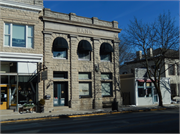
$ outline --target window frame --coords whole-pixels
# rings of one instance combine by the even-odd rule
[[[80,95],[79,93],[79,98],[91,98],[92,96],[92,82],[88,82],[87,80],[87,82],[83,81],[79,81],[79,85],[83,83],[84,84],[88,84],[89,86],[89,94],[87,95]],[[80,90],[80,89],[79,88],[79,90]],[[80,94],[80,91],[79,92]]]
[[[87,74],[89,78],[87,79],[80,79],[79,75],[78,74],[78,79],[81,80],[91,80],[91,73],[89,72],[79,72],[79,74]]]
[[[82,83],[86,83],[87,84],[88,82],[89,86],[89,95],[80,95],[79,93],[79,98],[92,98],[92,76],[91,72],[79,72],[78,75],[79,84]],[[80,79],[79,74],[88,74],[88,77],[90,78],[84,79]],[[79,92],[80,94],[80,91]]]
[[[137,81],[137,93],[138,91],[137,95],[138,93],[138,98],[146,98],[153,97],[153,93],[154,87],[152,82],[141,82]],[[139,96],[139,89],[143,89],[144,92],[149,92],[145,90],[151,89],[151,96],[147,96],[145,93],[144,96]],[[143,83],[143,86],[139,86],[138,82],[139,83]],[[150,83],[150,86],[147,86],[147,83]],[[148,93],[148,95],[149,95],[149,94]]]
[[[102,94],[101,92],[102,97],[113,97],[113,83],[112,78],[113,80],[113,74],[110,72],[102,72],[101,75],[101,90]],[[104,83],[110,83],[110,95],[103,95],[102,92],[103,94],[102,89],[102,84]],[[102,75],[104,74],[109,74],[109,78],[107,79],[103,79]]]
[[[174,75],[175,75],[175,65],[173,64],[168,64],[168,75]],[[171,71],[173,71],[173,73],[171,74]],[[171,70],[172,69],[174,70]]]
[[[112,52],[111,52],[107,54],[101,54],[100,52],[100,61],[103,62],[112,62]],[[109,55],[110,57],[110,59],[108,60],[102,60],[102,56],[101,58],[102,55]]]
[[[102,93],[102,97],[113,97],[113,85],[112,81],[104,81],[102,82],[101,83],[101,91],[103,94],[102,89],[102,84],[105,83],[110,83],[110,95],[103,95]]]
[[[53,79],[68,79],[68,72],[64,71],[53,71]],[[54,77],[55,73],[63,74],[65,76],[63,77]]]
[[[80,53],[85,54],[87,52],[79,52],[78,50],[78,60],[85,61],[91,61],[91,51],[87,51],[88,53],[89,58],[87,59],[79,58],[79,54],[82,54]]]
[[[4,27],[3,31],[4,29],[3,36],[3,47],[7,47],[20,48],[24,48],[33,49],[34,47],[34,25],[19,24],[16,23],[4,22]],[[13,36],[13,25],[18,25],[26,27],[25,28],[25,47],[23,47],[13,46],[12,38]],[[9,24],[9,30],[10,34],[7,35],[5,32],[7,30],[5,28],[6,24]],[[5,36],[9,36],[9,44],[7,45],[5,45]],[[31,38],[32,40],[32,47],[28,47],[28,39]],[[32,27],[32,36],[29,36],[28,33],[28,28],[31,27]]]
[[[53,56],[54,59],[68,59],[68,51],[69,50],[65,49],[61,51],[65,51],[66,53],[66,54],[65,58],[59,57],[54,57],[54,53],[53,52],[61,52],[59,51],[54,51],[52,52]]]

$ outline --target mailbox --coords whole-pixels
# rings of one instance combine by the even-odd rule
[[[50,95],[45,95],[45,99],[49,100],[51,97]]]

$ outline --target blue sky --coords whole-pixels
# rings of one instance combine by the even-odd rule
[[[76,15],[86,17],[92,18],[93,17],[98,17],[98,19],[108,21],[114,21],[112,20],[118,21],[119,25],[119,28],[121,28],[123,34],[123,29],[127,27],[127,24],[129,24],[129,20],[133,20],[134,16],[139,20],[140,18],[144,22],[151,22],[155,20],[158,16],[158,15],[163,13],[164,12],[168,13],[168,9],[171,13],[171,17],[175,17],[176,21],[175,25],[179,27],[179,2],[178,0],[166,1],[132,1],[134,0],[128,1],[77,1],[62,1],[58,0],[54,1],[50,0],[44,0],[44,6],[45,8],[49,8],[53,11],[69,14],[70,13],[76,13]]]

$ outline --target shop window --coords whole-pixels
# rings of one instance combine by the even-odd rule
[[[68,74],[69,73],[65,72],[54,71],[53,74],[53,78],[56,79],[67,79],[68,78]]]
[[[80,72],[79,75],[79,80],[86,80],[91,79],[91,73],[86,73]]]
[[[4,26],[4,46],[15,47],[16,47],[33,48],[34,36],[34,28],[33,26],[25,25],[20,25],[9,23],[5,23]]]
[[[78,53],[77,51],[79,60],[91,60],[91,59],[90,56],[91,58],[91,53],[92,49],[91,45],[88,41],[84,40],[81,40],[78,45]]]
[[[112,73],[101,73],[101,79],[104,80],[111,80],[112,78]]]
[[[169,64],[168,67],[169,76],[170,75],[175,75],[175,66],[173,64]]]
[[[105,97],[111,97],[112,95],[112,82],[102,82],[101,84],[102,96]]]
[[[91,82],[79,82],[79,94],[80,98],[87,97],[91,97]]]
[[[114,51],[112,46],[108,43],[102,43],[100,49],[100,55],[101,61],[111,61],[111,52],[113,52]]]
[[[63,38],[61,37],[57,37],[53,42],[53,48],[52,49],[54,59],[55,58],[64,59],[68,58],[67,57],[68,44],[67,41]]]
[[[154,87],[151,82],[139,82],[138,80],[138,97],[152,97],[152,90]]]

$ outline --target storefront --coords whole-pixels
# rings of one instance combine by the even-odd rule
[[[0,83],[1,91],[1,105],[0,109],[12,109],[17,110],[21,106],[26,103],[27,104],[32,103],[36,104],[38,100],[38,89],[39,77],[38,73],[41,71],[38,68],[40,64],[37,64],[42,62],[42,55],[38,54],[25,54],[21,53],[22,57],[19,57],[20,54],[15,53],[11,53],[9,56],[7,52],[1,52],[0,55],[1,65],[1,69],[0,73],[1,77],[1,85]],[[12,56],[14,57],[9,57]]]
[[[147,77],[146,72],[148,70],[141,68],[134,68],[136,69],[132,72],[134,73],[124,74],[120,74],[121,88],[123,101],[123,105],[135,105],[139,106],[146,105],[154,105],[159,103],[159,99],[156,88],[155,87],[153,81],[152,81]],[[161,77],[160,82],[160,87],[162,98],[163,104],[170,104],[171,102],[170,82],[170,79],[168,78]]]

